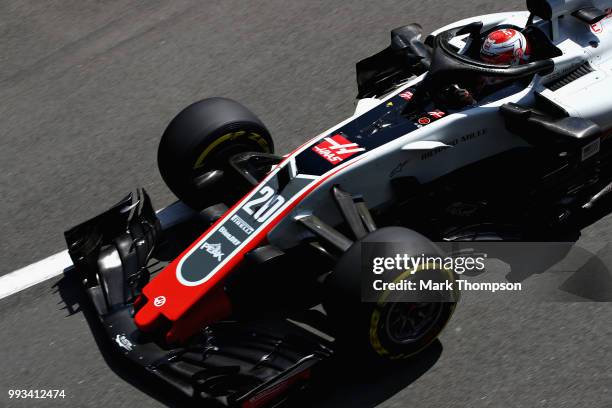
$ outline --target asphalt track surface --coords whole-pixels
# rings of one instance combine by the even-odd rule
[[[134,186],[145,186],[159,209],[175,200],[156,171],[156,145],[162,130],[175,113],[193,101],[217,94],[242,101],[261,117],[273,134],[278,152],[285,152],[351,114],[355,104],[354,63],[388,45],[388,30],[413,21],[421,22],[426,32],[469,15],[524,8],[523,1],[462,1],[270,1],[61,1],[7,0],[0,3],[0,103],[1,267],[2,275],[62,250],[62,231],[108,207]],[[612,306],[608,303],[583,302],[569,296],[565,302],[517,302],[516,298],[466,296],[440,341],[413,363],[379,373],[363,372],[356,358],[348,369],[334,374],[328,389],[315,395],[309,404],[316,406],[393,407],[612,407]],[[79,297],[69,279],[60,276],[0,301],[0,406],[121,406],[130,407],[180,405],[184,402],[131,376],[121,363],[104,357],[79,306]],[[605,257],[612,252],[604,244],[612,240],[612,218],[608,217],[586,230],[580,243]],[[68,398],[54,401],[8,400],[7,389],[64,389]]]

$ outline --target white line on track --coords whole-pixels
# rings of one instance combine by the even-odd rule
[[[0,277],[0,299],[11,295],[54,277],[64,272],[64,270],[72,266],[72,262],[67,250],[65,250],[47,258]]]
[[[0,277],[0,299],[4,298],[50,279],[59,275],[73,266],[72,261],[66,249],[39,261],[9,273]],[[157,212],[158,219],[159,218],[163,228],[167,228],[192,216],[195,212],[179,201],[175,203]]]

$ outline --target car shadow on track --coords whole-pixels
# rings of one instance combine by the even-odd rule
[[[348,356],[337,360],[313,388],[310,396],[303,405],[326,408],[338,407],[367,408],[374,407],[384,402],[414,382],[429,370],[438,360],[443,350],[440,340],[435,340],[426,350],[409,360],[404,360],[374,367],[364,365],[359,356]]]
[[[324,372],[315,380],[311,389],[300,398],[294,399],[285,406],[349,407],[366,408],[373,407],[390,398],[419,378],[435,364],[442,352],[442,344],[437,340],[426,350],[410,360],[373,367],[364,365],[360,356],[338,356],[328,363]],[[55,286],[64,303],[64,309],[71,315],[82,312],[92,333],[98,348],[109,368],[123,380],[165,405],[171,407],[187,407],[194,406],[203,407],[202,402],[196,402],[183,396],[155,378],[143,374],[142,369],[117,354],[100,324],[92,304],[79,286],[78,278],[73,270],[68,270]]]

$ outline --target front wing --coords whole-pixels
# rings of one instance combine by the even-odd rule
[[[333,353],[330,342],[294,322],[284,319],[241,322],[235,321],[222,321],[200,329],[196,335],[180,347],[166,345],[163,340],[139,331],[134,322],[134,314],[138,307],[140,291],[156,271],[163,268],[156,256],[176,238],[174,227],[164,228],[153,210],[149,197],[143,189],[127,196],[111,209],[67,231],[65,236],[82,288],[86,292],[113,351],[132,361],[146,373],[160,379],[185,396],[226,406],[235,406],[252,408],[280,404],[297,391],[305,388],[322,361],[327,360]]]

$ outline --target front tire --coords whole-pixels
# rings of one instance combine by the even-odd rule
[[[207,99],[194,103],[183,110],[170,122],[161,139],[158,150],[158,166],[162,177],[169,188],[180,200],[197,210],[222,202],[230,207],[251,188],[231,167],[229,160],[235,154],[247,152],[273,153],[274,148],[270,133],[259,119],[245,107],[233,100],[218,97]]]
[[[457,292],[429,292],[419,299],[419,293],[407,300],[402,294],[386,291],[376,294],[377,298],[370,302],[363,301],[361,264],[362,258],[362,243],[388,243],[400,245],[403,251],[412,256],[442,256],[440,250],[428,239],[414,231],[399,227],[387,227],[376,230],[357,242],[343,255],[326,281],[326,298],[324,304],[327,313],[337,331],[336,335],[345,347],[356,348],[375,359],[393,360],[407,358],[417,354],[429,346],[440,334],[453,314],[458,296]],[[395,282],[405,279],[419,279],[454,282],[454,273],[448,270],[431,267],[424,267],[412,274],[408,271],[389,270],[382,275],[385,282]],[[394,257],[397,251],[397,245],[384,245],[381,249],[377,249],[376,256],[387,257]]]

